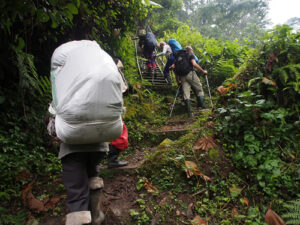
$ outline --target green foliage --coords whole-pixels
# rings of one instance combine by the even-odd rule
[[[38,89],[38,85],[36,81],[38,80],[38,76],[34,63],[34,59],[33,55],[28,54],[17,48],[12,47],[15,52],[16,56],[16,61],[15,63],[19,71],[19,90],[22,92],[29,91],[33,91]],[[24,96],[25,93],[21,94]]]
[[[169,139],[165,139],[158,147],[156,151],[153,153],[148,155],[145,162],[143,163],[142,167],[143,175],[147,176],[151,176],[152,178],[156,178],[158,174],[159,174],[165,169],[171,170],[172,167],[176,166],[173,161],[176,154],[173,148],[172,147],[173,142]],[[164,176],[160,177],[158,178],[160,179],[164,179]],[[168,177],[167,180],[170,176],[166,176]]]
[[[284,213],[282,216],[287,221],[286,224],[293,224],[295,225],[300,224],[300,199],[298,199],[293,201],[292,201],[284,205],[285,209],[289,212]]]
[[[280,196],[285,198],[289,198],[299,192],[299,151],[300,146],[299,137],[300,128],[299,123],[300,119],[299,114],[299,92],[298,88],[299,78],[299,43],[298,45],[299,35],[291,33],[289,28],[283,26],[269,32],[265,43],[261,50],[253,56],[237,76],[233,79],[228,80],[224,85],[230,87],[233,83],[237,83],[237,89],[231,88],[227,94],[219,99],[220,107],[217,111],[219,116],[217,130],[225,150],[229,153],[234,164],[249,181],[251,184],[250,190],[255,191],[259,188],[271,198]]]
[[[45,98],[46,103],[47,102],[51,102],[52,98],[51,85],[51,83],[48,77],[46,76],[40,76],[40,77],[37,81],[39,87],[38,91],[39,90],[40,95],[44,98]]]
[[[15,225],[22,224],[25,220],[28,215],[28,213],[22,210],[18,211],[15,215],[12,215],[8,213],[7,209],[0,207],[0,225]]]
[[[210,81],[217,86],[222,84],[224,80],[233,76],[237,72],[237,68],[233,65],[233,60],[223,61],[224,60],[219,60],[213,69],[213,77],[211,77]]]
[[[136,222],[137,225],[148,224],[150,220],[150,219],[145,211],[143,211],[140,213],[137,211],[133,209],[131,209],[130,212],[130,216],[133,217],[133,218]]]
[[[113,54],[114,56],[119,58],[122,62],[124,67],[123,71],[125,75],[126,79],[130,85],[134,87],[137,83],[140,83],[140,78],[138,74],[138,70],[135,58],[135,48],[134,43],[131,39],[132,33],[128,33],[128,35],[122,37],[121,39],[115,40],[115,46]]]
[[[6,114],[1,113],[1,117],[6,121],[1,123],[0,140],[0,145],[2,150],[0,154],[1,190],[6,190],[5,192],[9,194],[10,198],[8,199],[3,194],[1,200],[4,204],[19,196],[20,189],[26,180],[18,180],[17,178],[20,172],[25,170],[30,171],[39,171],[37,175],[43,175],[60,171],[60,165],[55,152],[51,152],[45,142],[46,138],[44,137],[46,133],[43,121],[43,111],[37,113],[37,108],[30,108],[26,111],[26,117],[22,116],[23,109],[20,113],[16,111],[17,107],[12,108],[13,103],[5,104],[6,106],[10,105],[10,108],[16,110]]]
[[[180,26],[184,25],[184,22],[179,21],[176,16],[182,7],[182,1],[180,0],[157,0],[155,1],[163,6],[163,8],[151,10],[149,15],[147,19],[147,24],[149,24],[156,35],[161,36],[162,36],[164,31],[169,31],[173,32],[177,30]]]

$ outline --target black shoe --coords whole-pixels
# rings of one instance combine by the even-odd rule
[[[129,164],[128,163],[127,161],[120,161],[116,160],[114,161],[108,162],[108,168],[123,167]]]

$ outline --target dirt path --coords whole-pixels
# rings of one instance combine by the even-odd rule
[[[147,153],[155,151],[155,148],[146,148],[144,151],[136,150],[134,154],[129,155],[126,159],[129,163],[128,166],[120,168],[109,169],[105,166],[101,166],[104,182],[104,186],[100,198],[100,204],[102,209],[106,216],[103,224],[107,225],[136,224],[135,223],[130,215],[130,210],[133,209],[139,210],[139,206],[136,200],[140,197],[136,187],[138,182],[137,171],[144,161]],[[162,133],[183,132],[187,130],[189,126],[193,123],[193,119],[186,123],[186,120],[178,117],[173,117],[171,121],[169,121],[168,125],[156,130],[152,130],[149,132]],[[43,217],[45,218],[38,224],[49,225],[64,225],[65,220],[64,216],[53,217],[53,215]],[[68,212],[65,208],[63,211]],[[155,223],[155,217],[154,219],[154,225]]]
[[[129,161],[129,165],[125,167],[121,168],[111,169],[107,169],[105,165],[102,168],[104,174],[107,174],[104,178],[104,183],[105,185],[102,191],[100,198],[100,203],[103,210],[106,216],[105,222],[102,224],[113,225],[121,224],[122,221],[126,221],[130,222],[129,210],[135,207],[138,194],[136,188],[137,178],[136,174],[135,169],[139,168],[144,159],[145,152],[137,151],[127,159]],[[44,225],[65,225],[65,217],[63,216],[54,217],[53,215],[48,215],[43,218],[39,224]],[[27,224],[35,225],[35,222]],[[66,207],[63,211],[67,213]],[[63,203],[64,208],[66,203]]]

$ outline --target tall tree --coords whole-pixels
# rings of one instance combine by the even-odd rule
[[[300,18],[298,17],[295,17],[291,18],[284,23],[288,25],[291,27],[295,30],[299,30],[300,28]]]
[[[148,17],[148,24],[151,25],[154,30],[155,34],[159,36],[163,36],[163,32],[168,30],[175,31],[182,23],[178,20],[177,16],[183,5],[183,4],[182,0],[155,0],[156,3],[160,4],[163,8],[152,10],[151,11],[151,16]]]
[[[268,8],[268,0],[200,0],[199,7],[190,15],[192,20],[192,24],[198,28],[200,32],[208,36],[216,38],[220,38],[224,40],[233,40],[237,38],[248,38],[252,36],[248,34],[250,29],[255,24],[257,29],[263,29],[268,22],[266,19],[266,15]]]

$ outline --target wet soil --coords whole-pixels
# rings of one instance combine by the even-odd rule
[[[138,178],[137,173],[138,169],[144,161],[147,153],[155,151],[156,148],[147,148],[141,151],[137,150],[132,154],[128,155],[125,159],[129,162],[128,166],[119,168],[108,169],[105,165],[101,166],[102,169],[101,176],[104,180],[104,187],[100,195],[99,202],[101,208],[105,215],[104,225],[132,225],[137,224],[130,215],[130,210],[133,209],[139,211],[140,207],[136,200],[142,195],[146,202],[146,212],[153,219],[148,223],[152,225],[158,224],[162,225],[187,224],[194,216],[193,208],[197,201],[197,198],[204,193],[200,192],[193,195],[184,191],[176,196],[176,202],[171,191],[164,192],[154,195],[145,190],[137,191],[137,186]],[[186,130],[195,121],[192,119],[187,122],[184,118],[175,116],[169,121],[168,125],[154,131],[152,132],[170,132],[182,130]],[[60,212],[60,216],[53,216],[53,211],[48,212],[38,224],[49,225],[64,225],[65,221],[65,215],[67,211],[64,203],[65,199],[61,199],[60,203],[63,208]],[[214,163],[207,158],[203,161],[207,162],[203,166],[203,172],[209,176],[213,176],[212,168],[214,167]],[[158,205],[163,209],[168,211],[168,215],[161,215],[159,211],[154,211],[150,208],[154,205]],[[230,168],[225,169],[226,163],[218,170],[226,176]],[[225,158],[224,153],[221,152],[219,156],[222,162]],[[63,183],[60,179],[57,183]]]

